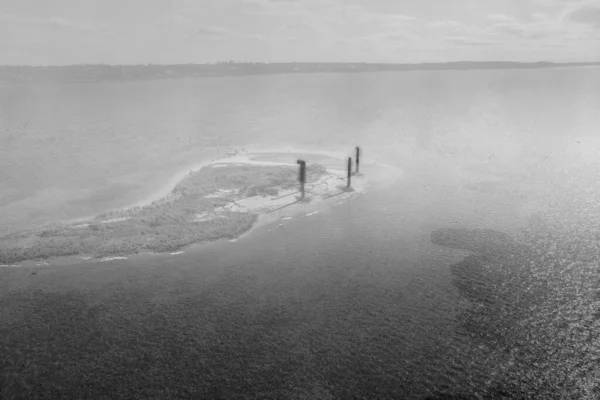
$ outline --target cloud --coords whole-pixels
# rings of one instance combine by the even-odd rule
[[[352,22],[358,24],[369,24],[373,27],[386,28],[405,26],[412,23],[418,19],[413,16],[395,13],[385,14],[367,10],[362,7],[354,5],[350,6],[340,6],[330,11],[334,11],[337,19],[341,21]]]
[[[310,9],[308,3],[292,1],[284,1],[274,2],[267,0],[239,0],[242,1],[241,5],[236,12],[249,16],[268,17],[280,19],[283,18],[294,18],[317,17],[319,13]]]
[[[586,5],[579,8],[567,14],[566,18],[571,21],[582,24],[590,26],[597,28],[600,28],[600,5],[596,4],[594,5]]]
[[[302,21],[293,21],[279,26],[280,34],[284,36],[289,35],[305,35],[326,34],[326,28],[315,21],[310,23]]]
[[[77,30],[82,31],[93,31],[97,29],[94,26],[90,25],[73,22],[68,20],[64,18],[56,17],[49,18],[47,23],[53,25],[58,26],[64,28]]]
[[[245,38],[253,40],[260,41],[268,40],[270,38],[266,36],[261,34],[250,34],[244,36]]]
[[[207,37],[222,38],[232,33],[232,31],[226,28],[217,26],[204,26],[194,29],[191,33],[191,35],[203,36]]]
[[[505,14],[490,14],[485,17],[489,20],[499,22],[513,22],[517,19],[513,16]]]
[[[409,41],[423,39],[420,35],[412,32],[406,31],[396,31],[394,32],[389,32],[377,33],[357,38],[358,41],[372,40],[377,41],[390,41],[394,42],[399,41]]]
[[[521,48],[530,49],[534,50],[542,48],[561,49],[568,48],[569,44],[568,43],[564,43],[553,41],[551,42],[534,42],[536,43],[528,42],[523,42],[518,44],[518,47]]]
[[[498,35],[505,35],[528,39],[536,39],[565,36],[566,32],[565,28],[555,21],[549,20],[544,21],[538,21],[530,23],[510,22],[497,23],[492,25],[487,28],[487,33]]]
[[[240,2],[244,4],[248,4],[260,6],[264,7],[269,5],[270,2],[267,0],[240,0]]]
[[[390,40],[405,41],[406,41],[420,40],[424,38],[419,34],[414,32],[404,31],[406,32],[397,32],[391,33],[386,36],[386,38]]]
[[[363,11],[356,14],[354,20],[354,26],[357,27],[367,28],[368,32],[375,34],[400,34],[409,30],[417,19],[414,17],[398,14],[379,14]]]
[[[0,14],[0,20],[12,23],[21,24],[26,24],[50,27],[79,31],[80,32],[89,32],[98,31],[98,27],[93,25],[69,20],[59,17],[40,18],[36,17],[11,14]]]
[[[247,15],[258,16],[262,19],[260,26],[255,27],[263,33],[267,28],[272,36],[292,36],[303,40],[333,42],[341,38],[352,39],[382,33],[392,33],[396,34],[412,24],[417,20],[414,16],[399,14],[383,14],[370,11],[359,5],[348,4],[344,1],[336,0],[239,0],[253,3],[252,9],[247,11]]]
[[[581,1],[579,0],[531,0],[532,4],[538,6],[555,8],[558,7],[564,7],[564,6],[569,4],[570,3],[576,3]]]
[[[500,43],[497,41],[484,38],[473,37],[463,36],[450,36],[443,39],[447,41],[455,44],[472,46],[473,45],[482,46],[495,45]]]
[[[374,21],[378,21],[386,23],[399,24],[415,21],[418,19],[413,16],[401,14],[382,14],[361,10],[367,18]]]
[[[313,27],[305,22],[301,22],[296,21],[288,23],[281,25],[282,29],[295,31],[296,30],[300,30],[313,29],[311,28]]]
[[[478,25],[469,25],[457,20],[444,20],[440,21],[433,21],[424,26],[438,36],[445,37],[445,36],[456,37],[478,37],[484,39],[489,35],[489,31]]]
[[[303,1],[304,0],[240,0],[241,3],[252,4],[258,5],[261,6],[269,6],[270,4],[277,3],[299,3]]]
[[[519,23],[510,23],[497,23],[490,26],[488,30],[493,33],[507,34],[516,36],[525,37],[528,31],[524,25]]]
[[[545,20],[549,19],[549,15],[545,13],[535,12],[531,14],[532,19],[537,20],[535,21]]]
[[[461,22],[454,20],[442,20],[438,21],[433,21],[426,24],[426,27],[432,29],[442,29],[447,30],[445,29],[456,30],[462,30],[466,28],[466,25]]]
[[[347,37],[341,37],[334,41],[334,45],[346,49],[345,51],[354,51],[359,52],[364,55],[368,54],[372,57],[388,57],[393,54],[398,48],[402,48],[406,52],[413,48],[420,48],[422,43],[422,36],[409,31],[391,31],[389,32],[379,32],[367,34],[361,36]]]
[[[531,0],[532,4],[533,4],[537,6],[554,6],[559,4],[558,0]]]

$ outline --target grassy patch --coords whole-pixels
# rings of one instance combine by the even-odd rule
[[[206,167],[188,176],[178,184],[168,196],[147,206],[115,211],[100,215],[87,225],[57,225],[34,231],[15,234],[0,238],[0,264],[13,264],[21,261],[44,259],[55,257],[81,255],[96,257],[121,256],[143,252],[166,252],[175,251],[194,243],[235,238],[251,228],[257,217],[254,213],[215,211],[233,201],[252,196],[275,196],[282,190],[288,190],[297,187],[297,167],[228,166],[219,168]],[[308,165],[306,178],[310,181],[318,179],[327,170],[319,165]],[[215,218],[197,219],[199,214],[211,215]],[[121,218],[113,223],[108,220]]]

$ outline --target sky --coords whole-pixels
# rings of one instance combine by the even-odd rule
[[[203,63],[224,61],[267,62],[316,61],[331,62],[380,62],[405,63],[462,61],[600,61],[600,0],[0,0],[0,65],[137,64],[162,64]]]

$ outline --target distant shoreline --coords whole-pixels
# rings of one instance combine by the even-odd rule
[[[600,62],[572,62],[568,63],[538,62],[529,63],[517,62],[479,62],[465,61],[463,62],[400,64],[380,63],[331,63],[327,62],[271,63],[242,63],[232,62],[209,64],[187,64],[165,65],[152,64],[140,65],[78,65],[56,66],[0,66],[0,82],[9,83],[77,82],[130,81],[187,78],[289,74],[328,73],[404,72],[411,71],[441,71],[486,70],[541,69],[576,67],[600,67]]]

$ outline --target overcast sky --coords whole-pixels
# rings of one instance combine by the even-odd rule
[[[466,60],[565,61],[588,61],[600,59],[600,0],[276,0],[0,0],[0,64],[56,65],[86,63],[130,64],[153,63],[199,63],[229,60],[248,61],[354,61],[407,63]]]

